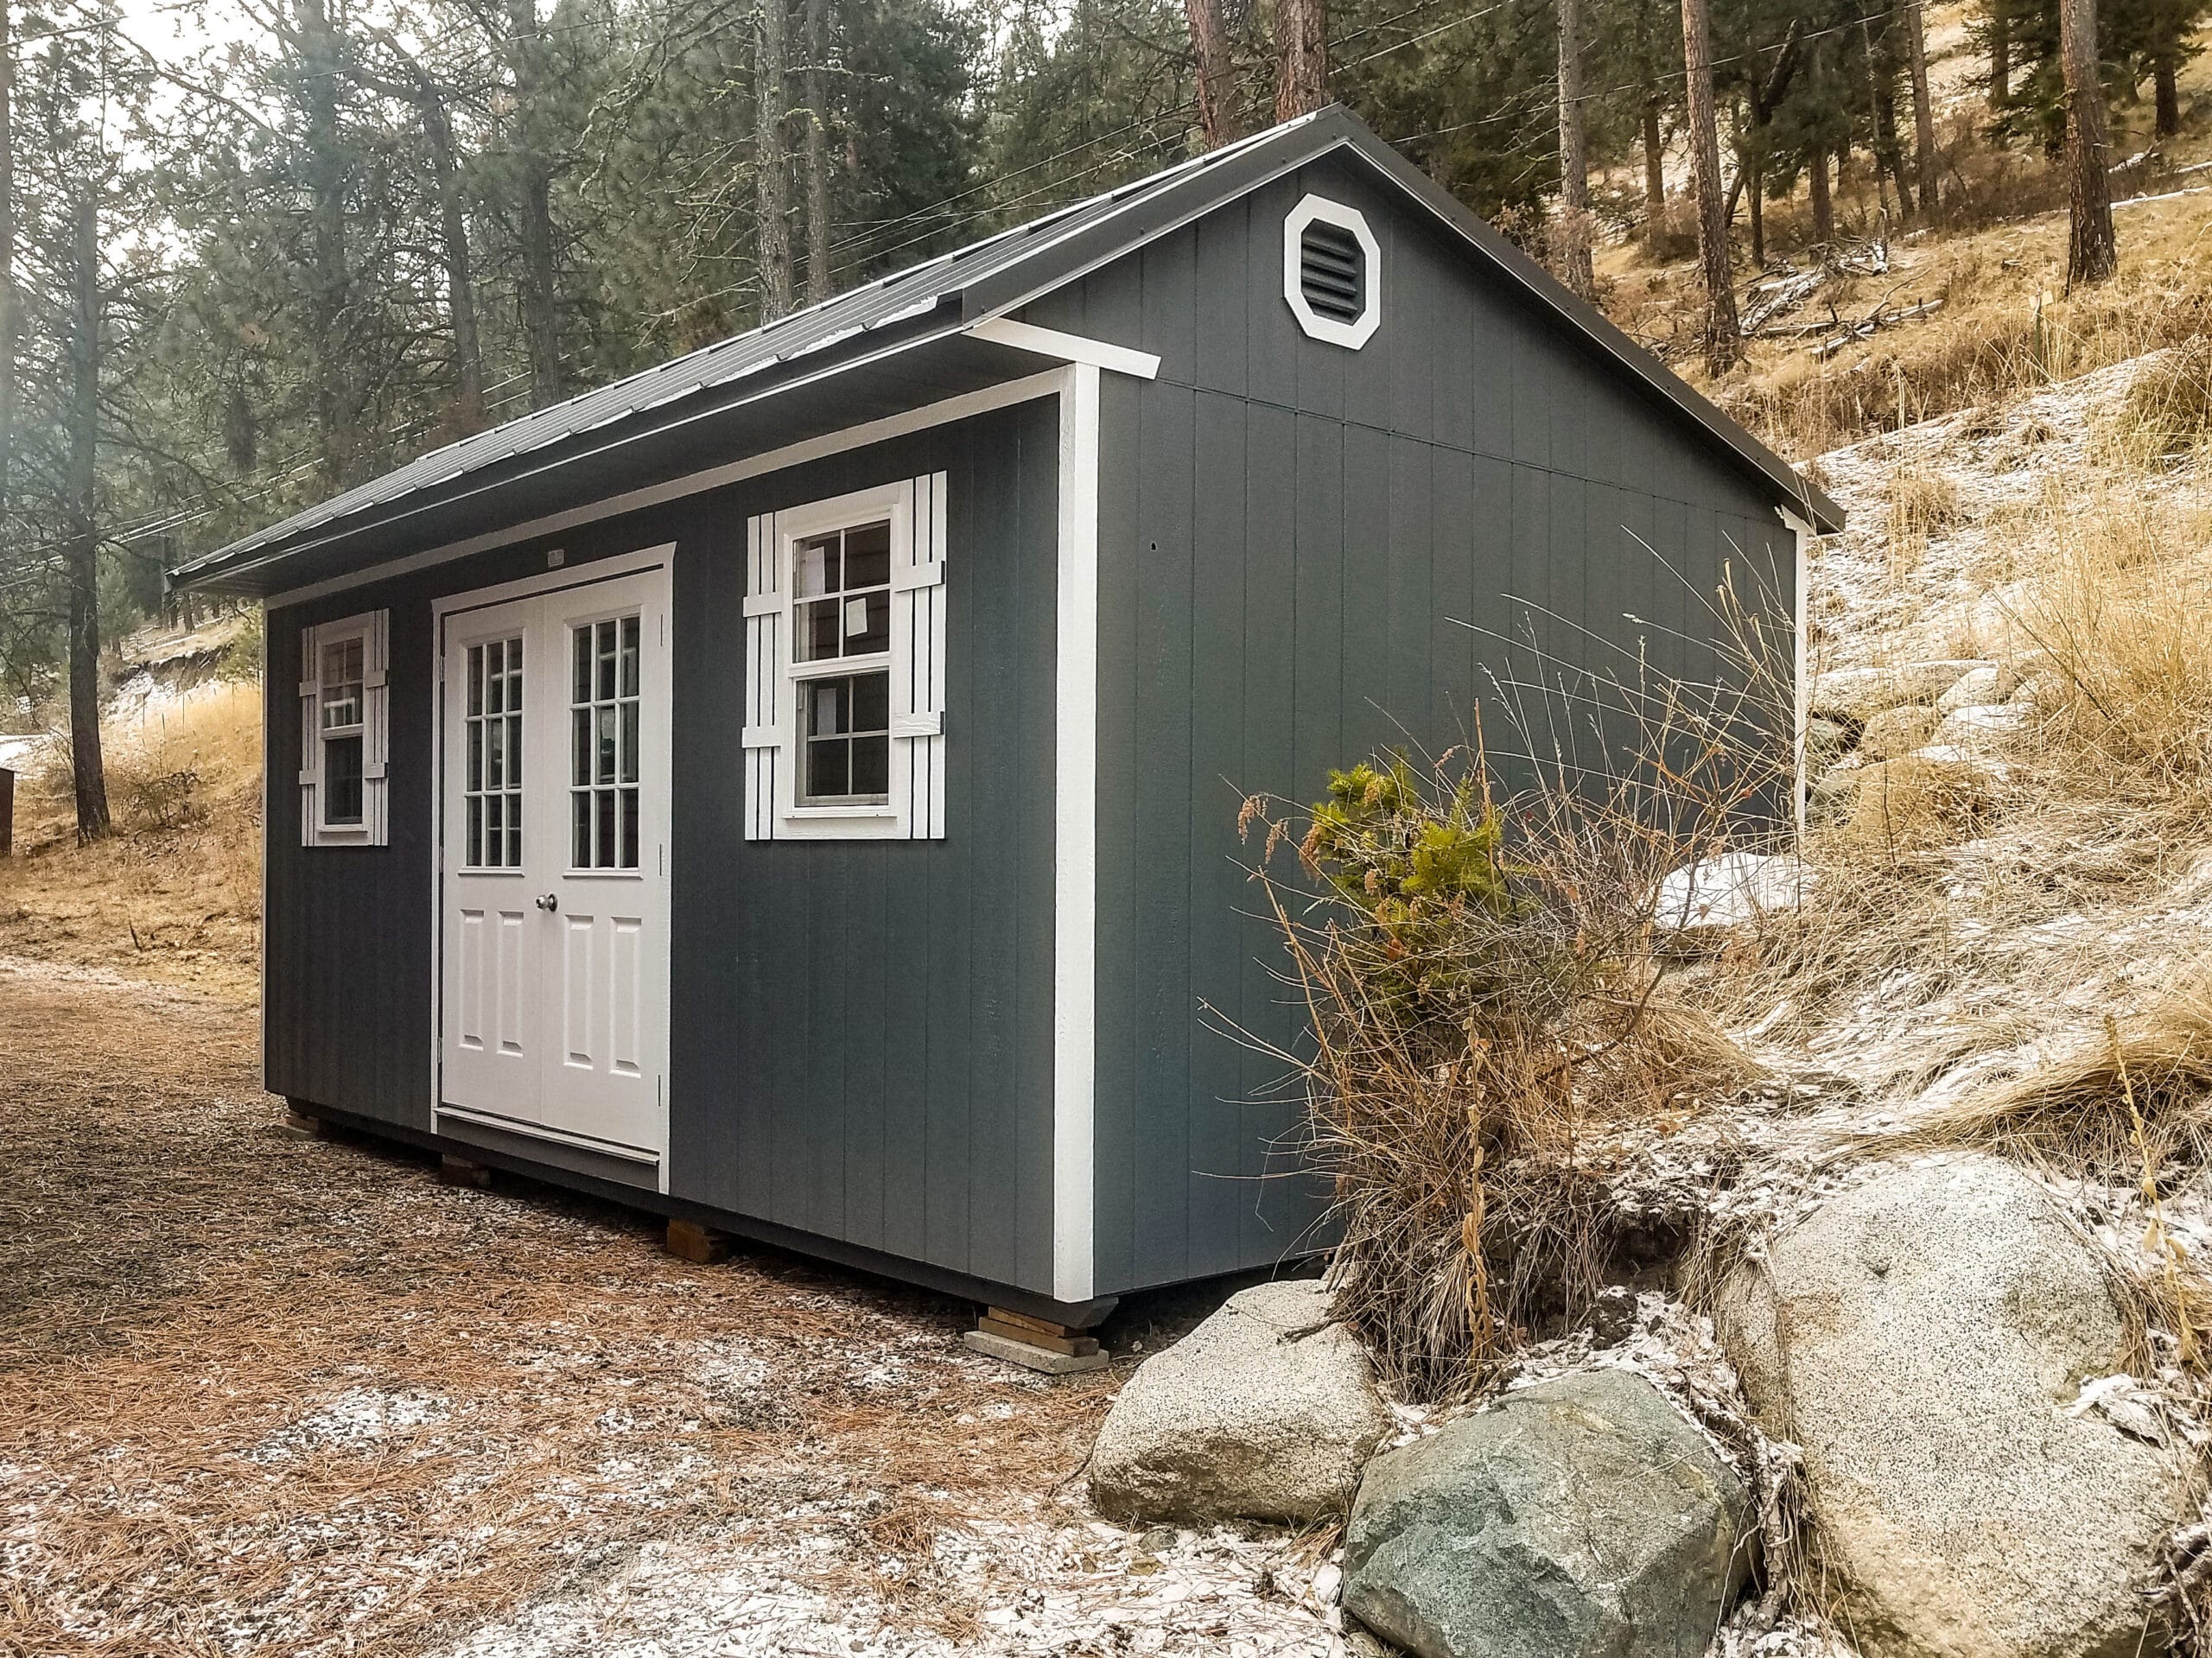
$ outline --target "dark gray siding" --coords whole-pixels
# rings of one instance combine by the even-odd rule
[[[1440,752],[1482,725],[1495,751],[1510,742],[1497,686],[1556,682],[1567,664],[1622,674],[1642,647],[1660,672],[1700,680],[1713,672],[1711,597],[1732,560],[1739,593],[1792,605],[1793,542],[1773,511],[1770,485],[1751,482],[1700,433],[1536,310],[1517,289],[1477,276],[1446,234],[1360,168],[1325,162],[1256,192],[1027,309],[1027,320],[1160,353],[1156,382],[1107,378],[1103,444],[1096,1224],[1100,1293],[1266,1263],[1309,1239],[1319,1195],[1280,1156],[1300,1115],[1274,1064],[1219,1032],[1231,1022],[1275,1041],[1294,1041],[1302,1020],[1276,975],[1284,958],[1245,874],[1235,818],[1246,793],[1316,799],[1328,772],[1395,742]],[[1281,219],[1309,188],[1363,208],[1383,247],[1384,321],[1366,348],[1353,353],[1305,337],[1281,298]],[[1527,636],[1547,659],[1506,642]]]
[[[561,545],[569,564],[675,542],[671,1106],[671,1198],[994,1281],[1049,1292],[1051,1262],[1052,889],[1057,407],[1042,400],[621,518],[270,614],[267,1075],[272,1090],[406,1128],[430,1126],[432,600],[543,571],[547,546]],[[750,515],[940,469],[949,473],[949,837],[941,842],[749,843],[741,839],[742,613],[746,522]],[[297,845],[298,641],[301,626],[381,607],[391,610],[391,845],[381,849],[303,849]]]

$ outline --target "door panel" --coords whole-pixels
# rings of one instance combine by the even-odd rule
[[[445,619],[444,759],[442,788],[442,1105],[659,1161],[665,1153],[668,972],[669,575],[664,567],[453,613]]]

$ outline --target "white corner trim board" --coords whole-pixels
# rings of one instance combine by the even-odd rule
[[[1095,996],[1096,893],[1096,729],[1098,656],[1100,365],[1077,363],[1060,393],[1055,780],[1054,1089],[1052,1267],[1054,1298],[1074,1304],[1091,1299],[1095,1283],[1094,1178]]]
[[[965,331],[973,337],[1073,363],[1089,365],[1147,380],[1157,378],[1160,365],[1159,355],[1002,317],[991,317],[974,324]]]
[[[1285,217],[1283,239],[1283,295],[1302,330],[1312,338],[1354,350],[1363,347],[1379,327],[1383,301],[1382,264],[1379,242],[1359,210],[1310,193]],[[1303,290],[1303,238],[1308,227],[1318,221],[1347,231],[1360,245],[1364,263],[1363,283],[1364,304],[1357,320],[1348,322],[1316,313]]]
[[[1777,514],[1795,535],[1793,630],[1794,716],[1792,778],[1794,829],[1801,842],[1806,830],[1806,807],[1809,784],[1808,746],[1811,697],[1808,648],[1809,554],[1819,532],[1809,520],[1786,507],[1777,507]]]

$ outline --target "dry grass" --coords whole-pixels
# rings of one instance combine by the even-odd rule
[[[975,1584],[951,1591],[918,1544],[976,1515],[1020,1519],[1082,1462],[1114,1378],[1046,1387],[958,1353],[961,1308],[765,1254],[706,1269],[666,1257],[644,1218],[548,1191],[518,1197],[441,1188],[412,1155],[283,1137],[253,1080],[251,1015],[221,1002],[96,981],[14,975],[0,981],[9,1015],[0,1025],[0,1652],[33,1654],[419,1655],[537,1596],[593,1579],[652,1539],[715,1538],[841,1606],[873,1607],[958,1637],[973,1626]],[[397,1406],[373,1432],[343,1432],[346,1405]]]
[[[1932,536],[1957,524],[1961,515],[1957,482],[1948,473],[1933,467],[1916,465],[1899,467],[1891,479],[1888,492],[1888,521],[1891,580],[1900,580],[1918,563]]]
[[[67,753],[56,751],[19,788],[16,857],[0,862],[0,953],[106,968],[136,977],[197,987],[238,998],[255,994],[258,971],[261,699],[255,684],[213,684],[191,698],[111,722],[102,732],[117,836],[86,847],[76,844]]]

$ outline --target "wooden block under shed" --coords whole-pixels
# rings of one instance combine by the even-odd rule
[[[490,1167],[450,1154],[442,1154],[437,1178],[442,1184],[481,1190],[491,1189],[493,1172]]]
[[[667,1225],[664,1246],[668,1253],[696,1264],[715,1264],[728,1259],[732,1240],[729,1235],[688,1220],[671,1219]]]
[[[316,1116],[289,1107],[279,1124],[280,1131],[295,1138],[321,1140],[334,1137],[333,1127]]]
[[[979,1319],[978,1327],[982,1331],[1012,1341],[1024,1342],[1071,1357],[1086,1356],[1099,1350],[1099,1344],[1094,1337],[1052,1335],[1033,1328],[1009,1324],[995,1316],[987,1314]]]
[[[985,1317],[1022,1330],[1063,1338],[1071,1337],[1078,1333],[1069,1326],[995,1305],[986,1307]]]

